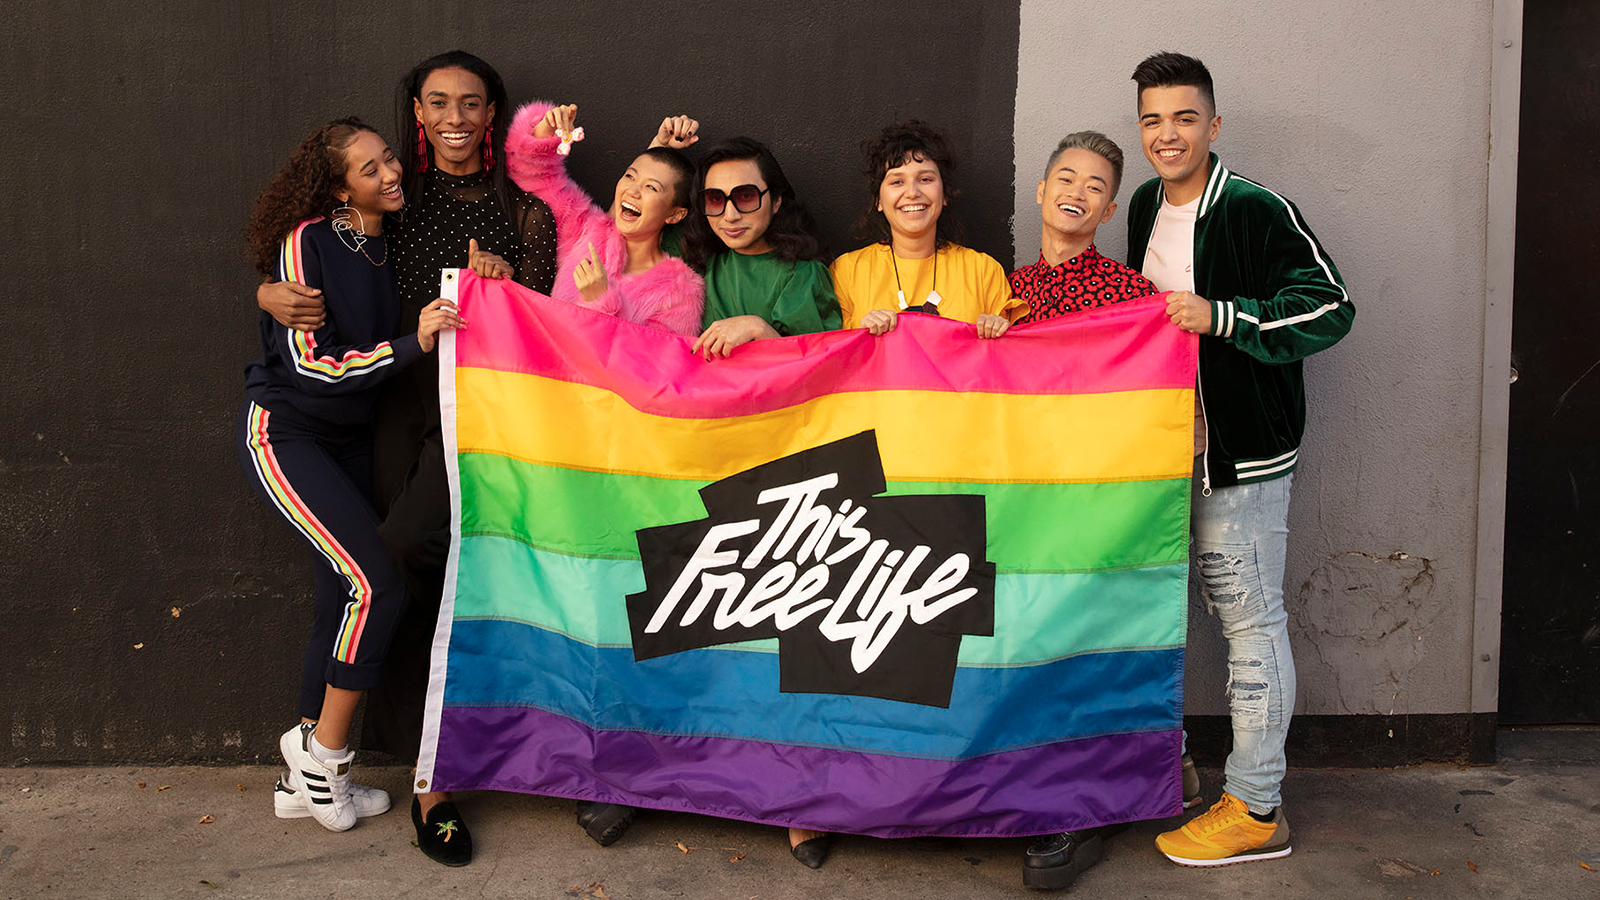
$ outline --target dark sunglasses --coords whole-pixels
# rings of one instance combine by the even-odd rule
[[[750,213],[756,211],[761,205],[764,197],[771,189],[759,189],[755,184],[745,184],[734,187],[729,193],[716,189],[703,189],[700,194],[700,204],[702,212],[709,217],[716,217],[724,214],[728,202],[730,198],[736,210],[741,213]]]

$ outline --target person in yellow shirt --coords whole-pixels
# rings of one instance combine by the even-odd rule
[[[927,123],[912,120],[887,127],[862,146],[874,199],[858,230],[877,241],[859,250],[839,256],[831,268],[845,328],[865,327],[875,335],[893,330],[900,312],[919,312],[975,323],[979,338],[997,338],[1030,310],[1026,302],[1013,297],[1003,265],[988,255],[960,245],[961,233],[955,218],[943,214],[948,203],[959,194],[951,178],[955,162],[942,132]]]

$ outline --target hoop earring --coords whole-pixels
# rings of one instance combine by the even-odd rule
[[[486,171],[492,169],[495,164],[492,145],[493,137],[493,126],[491,121],[487,127],[484,136],[482,150],[484,167]]]
[[[423,124],[419,117],[416,121],[417,127],[417,151],[418,161],[417,170],[424,173],[429,167],[428,145]]]

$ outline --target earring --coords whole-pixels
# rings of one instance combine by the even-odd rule
[[[417,151],[418,163],[417,167],[419,172],[427,171],[429,164],[428,145],[423,124],[419,118],[417,120]]]
[[[348,198],[337,201],[342,204],[331,212],[331,217],[333,230],[342,243],[352,252],[364,252],[361,247],[367,240],[364,228],[364,220],[359,210],[348,205]]]
[[[485,131],[482,148],[484,165],[486,171],[492,169],[495,163],[492,146],[493,136],[493,126],[491,121]]]

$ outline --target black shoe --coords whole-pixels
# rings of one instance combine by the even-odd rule
[[[602,847],[609,846],[621,838],[633,822],[638,810],[634,807],[593,801],[578,801],[577,810],[577,823],[594,840]]]
[[[824,863],[830,852],[832,833],[811,838],[791,847],[791,852],[795,859],[812,869],[819,869]]]
[[[414,794],[411,810],[412,821],[416,831],[418,848],[429,858],[446,866],[456,867],[468,865],[472,857],[472,838],[457,808],[449,801],[440,802],[430,809],[426,820],[422,817],[419,800]]]
[[[1065,832],[1040,838],[1026,852],[1023,871],[1023,882],[1026,887],[1049,890],[1069,888],[1081,873],[1100,861],[1104,856],[1105,830],[1097,828]]]

